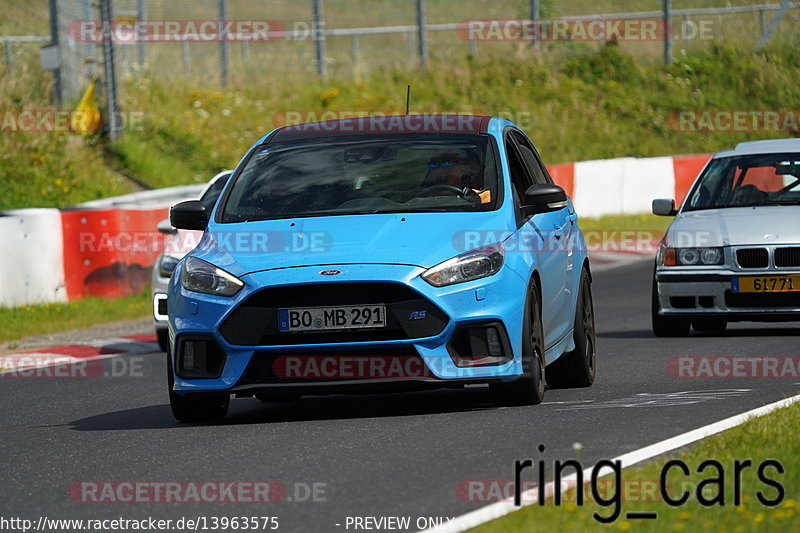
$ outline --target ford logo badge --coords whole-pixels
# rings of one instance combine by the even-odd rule
[[[320,275],[327,276],[333,276],[338,275],[342,273],[342,271],[337,269],[329,269],[327,270],[323,270],[319,272]]]

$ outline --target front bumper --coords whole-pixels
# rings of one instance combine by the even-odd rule
[[[213,340],[225,356],[218,376],[203,378],[183,377],[176,371],[174,390],[185,393],[223,391],[234,393],[289,390],[343,391],[398,386],[446,386],[514,379],[522,373],[521,359],[522,315],[525,282],[510,269],[504,269],[492,277],[442,288],[432,287],[418,276],[425,270],[418,267],[399,265],[323,265],[252,273],[242,278],[246,285],[235,297],[225,298],[185,291],[177,280],[171,283],[169,291],[169,319],[172,354],[182,350],[181,340],[199,337]],[[290,293],[295,288],[309,289],[296,299],[295,306],[309,306],[309,294],[326,294],[326,288],[348,284],[378,287],[393,284],[405,291],[411,291],[441,311],[438,327],[417,329],[423,336],[371,332],[359,341],[359,331],[342,334],[340,339],[325,333],[324,342],[313,342],[300,336],[289,336],[269,330],[269,305],[277,307],[291,305],[292,300],[279,300],[281,291]],[[500,333],[500,342],[505,343],[502,363],[480,366],[462,366],[453,354],[454,340],[468,327],[494,325]],[[376,380],[372,374],[357,373],[357,378],[349,379],[341,371],[323,372],[320,365],[326,364],[340,369],[347,357],[351,368],[373,364],[374,360],[398,361],[412,371],[396,373],[385,372]],[[293,363],[318,368],[319,372],[310,377],[280,373]],[[338,269],[342,272],[333,283],[318,274],[323,269]],[[370,295],[371,303],[383,303],[387,295],[377,292]],[[251,310],[253,301],[262,309]],[[415,311],[400,306],[404,313]],[[173,365],[180,370],[173,354]]]
[[[735,293],[732,289],[732,279],[739,277],[771,277],[800,274],[799,270],[765,270],[740,272],[724,269],[689,270],[659,267],[656,272],[657,293],[661,314],[665,316],[702,317],[720,317],[732,321],[787,321],[800,320],[800,292],[755,294],[751,293]]]

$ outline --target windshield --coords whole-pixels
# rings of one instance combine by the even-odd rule
[[[786,154],[766,154],[724,158],[712,160],[687,199],[684,210],[691,210],[769,205],[800,204],[800,152]]]
[[[499,190],[497,164],[488,135],[392,135],[387,137],[333,138],[304,142],[281,143],[257,148],[234,183],[223,209],[221,222],[238,222],[282,218],[359,214],[444,211],[453,212],[493,210],[497,204]]]

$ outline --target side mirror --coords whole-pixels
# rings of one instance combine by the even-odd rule
[[[675,208],[675,201],[672,199],[654,199],[652,202],[652,210],[653,214],[660,216],[674,216],[677,214],[677,210]]]
[[[208,220],[208,216],[204,204],[198,200],[192,200],[179,203],[173,206],[170,210],[170,222],[172,226],[178,229],[191,230],[205,230]]]
[[[568,202],[567,196],[563,188],[552,184],[535,184],[528,188],[525,193],[524,204],[522,207],[522,213],[523,217],[537,214],[557,211],[567,206]]]
[[[169,218],[166,218],[159,222],[157,226],[157,230],[162,233],[168,235],[177,233],[177,231],[172,225]]]

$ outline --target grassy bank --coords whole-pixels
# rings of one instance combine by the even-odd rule
[[[796,532],[800,514],[800,444],[796,432],[800,419],[800,403],[759,418],[753,419],[740,426],[704,440],[679,453],[670,455],[669,459],[681,459],[693,473],[686,477],[677,469],[671,469],[667,481],[673,498],[679,497],[684,488],[694,494],[685,505],[673,508],[655,498],[638,496],[637,483],[657,483],[667,458],[662,458],[649,464],[624,470],[622,478],[630,489],[628,501],[622,501],[622,516],[608,527],[596,522],[592,516],[595,512],[604,517],[611,516],[611,510],[590,502],[583,506],[576,506],[574,494],[566,496],[567,503],[557,508],[551,501],[542,506],[532,505],[510,515],[471,530],[476,533],[523,533],[561,530],[572,531],[600,531],[604,530],[648,532],[676,531],[697,532],[713,531],[734,533],[747,531]],[[707,508],[699,504],[696,495],[699,482],[718,475],[712,466],[701,474],[696,473],[698,465],[708,459],[715,459],[723,465],[726,473],[724,487],[726,504]],[[781,475],[771,468],[766,470],[767,477],[779,481],[786,493],[780,504],[774,507],[766,507],[759,502],[758,493],[769,499],[778,499],[777,491],[759,481],[757,474],[758,464],[768,459],[779,460],[786,472]],[[743,471],[741,488],[742,500],[740,505],[733,504],[733,462],[750,459],[754,466]],[[625,520],[624,512],[657,512],[656,520]],[[702,493],[712,499],[719,490],[711,484]],[[609,498],[614,492],[603,495]]]
[[[10,349],[14,349],[14,340],[27,337],[89,327],[98,324],[147,317],[152,311],[149,290],[135,295],[116,299],[87,298],[74,302],[24,306],[13,308],[0,308],[0,342]]]
[[[248,146],[273,127],[281,124],[288,110],[308,120],[325,111],[386,111],[403,109],[406,83],[412,83],[412,109],[421,112],[468,111],[509,116],[531,135],[547,163],[630,156],[639,157],[716,151],[748,139],[787,136],[779,132],[707,133],[676,131],[668,124],[670,114],[678,110],[727,109],[796,109],[800,104],[800,56],[793,47],[777,48],[759,54],[727,45],[685,52],[670,66],[639,60],[610,45],[598,50],[576,44],[564,61],[522,50],[516,54],[493,54],[490,50],[454,61],[433,63],[426,72],[412,67],[379,69],[355,83],[352,78],[324,80],[302,76],[251,77],[223,91],[204,88],[192,82],[167,82],[155,77],[128,81],[122,89],[124,110],[144,113],[142,131],[127,131],[121,141],[113,145],[98,137],[83,141],[67,134],[3,134],[0,138],[0,172],[7,186],[0,207],[59,206],[124,192],[133,186],[119,175],[129,175],[152,187],[202,182],[221,169],[235,165]],[[46,106],[43,76],[33,68],[16,74],[16,82],[1,81],[0,109]]]

